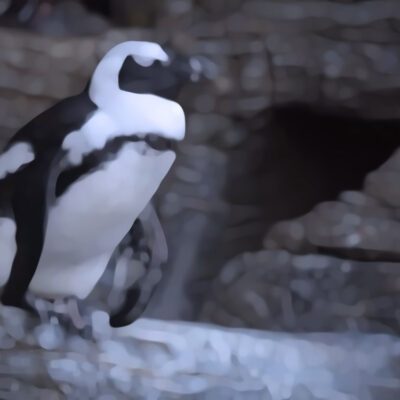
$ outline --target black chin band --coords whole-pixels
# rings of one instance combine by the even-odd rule
[[[157,151],[161,151],[174,150],[176,141],[174,140],[165,138],[157,134],[147,134],[147,135],[140,137],[136,135],[124,136],[119,136],[112,139],[105,144],[104,148],[92,151],[92,152],[84,156],[81,164],[75,166],[71,166],[62,172],[59,176],[56,185],[56,197],[58,197],[64,193],[72,183],[79,179],[83,176],[95,170],[105,162],[116,156],[125,143],[144,141],[148,146]]]
[[[124,139],[122,138],[123,143],[128,141],[135,142],[143,141],[150,147],[155,150],[160,151],[173,150],[175,142],[175,140],[163,137],[157,134],[147,134],[147,135],[140,137],[136,135],[132,135]]]

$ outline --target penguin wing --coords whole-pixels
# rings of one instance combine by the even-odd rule
[[[25,302],[25,294],[34,275],[39,262],[44,243],[47,220],[47,212],[50,201],[54,201],[57,170],[56,165],[63,153],[61,146],[64,138],[71,132],[81,127],[89,115],[97,108],[84,93],[61,101],[35,118],[17,132],[11,139],[6,147],[6,151],[19,143],[29,144],[33,151],[34,156],[33,160],[15,171],[15,165],[12,172],[5,179],[10,182],[6,199],[1,199],[8,204],[15,222],[16,228],[15,240],[16,244],[16,253],[13,261],[10,275],[2,293],[1,300],[3,304],[26,308],[32,308]],[[6,193],[0,193],[0,197],[5,197]]]
[[[8,305],[25,308],[30,308],[25,301],[25,294],[36,270],[42,251],[44,240],[47,215],[47,201],[49,186],[49,176],[50,172],[48,166],[36,159],[32,164],[17,173],[13,183],[13,192],[10,200],[12,212],[16,228],[15,238],[16,244],[16,252],[11,268],[11,272],[2,294],[1,300],[3,304]]]
[[[116,311],[111,312],[110,322],[111,326],[116,327],[128,325],[141,316],[150,300],[162,275],[161,266],[167,261],[168,253],[166,239],[158,217],[152,205],[148,205],[134,223],[132,227],[114,253],[112,264],[114,274],[113,287],[110,297]]]

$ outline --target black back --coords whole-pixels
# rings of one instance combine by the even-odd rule
[[[53,167],[62,158],[61,144],[65,137],[72,131],[79,129],[97,108],[90,100],[85,90],[82,94],[64,100],[38,116],[22,128],[9,142],[6,149],[16,142],[23,141],[31,144],[34,150],[35,156],[34,160],[0,182],[0,186],[3,209],[3,213],[11,212],[17,226],[16,237],[17,251],[13,263],[10,276],[4,288],[1,298],[2,304],[26,308],[25,294],[36,270],[40,257],[43,248],[49,202],[54,198],[56,173]]]
[[[49,109],[40,114],[23,127],[10,139],[5,148],[5,151],[17,142],[24,142],[29,143],[33,147],[35,158],[33,162],[22,167],[16,173],[7,175],[4,179],[0,180],[0,212],[2,215],[9,214],[11,195],[16,184],[20,179],[27,174],[33,165],[41,165],[41,168],[48,169],[58,161],[63,155],[61,148],[62,143],[65,137],[71,132],[80,128],[92,114],[96,111],[97,107],[90,99],[86,90],[80,94],[61,101]],[[44,175],[42,179],[46,179]]]

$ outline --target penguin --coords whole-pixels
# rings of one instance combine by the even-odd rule
[[[140,241],[132,239],[140,222],[138,218],[148,204],[175,160],[174,144],[185,137],[185,113],[175,100],[184,84],[208,75],[205,59],[179,56],[152,42],[128,41],[113,47],[98,64],[88,84],[82,93],[61,101],[32,120],[13,136],[0,156],[0,279],[2,305],[33,309],[26,297],[27,292],[43,299],[51,300],[70,297],[85,299],[93,289],[112,260],[125,249]],[[148,300],[148,294],[141,298],[135,285],[128,302],[132,308],[139,299],[141,304]],[[116,325],[124,324],[123,314],[130,311],[123,303],[116,319]]]

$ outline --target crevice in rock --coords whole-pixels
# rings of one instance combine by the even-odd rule
[[[232,205],[232,213],[227,235],[228,246],[231,250],[227,249],[228,258],[243,250],[255,250],[260,247],[263,234],[276,222],[291,219],[306,213],[319,203],[336,199],[340,192],[360,189],[367,174],[376,169],[387,160],[400,145],[400,120],[390,120],[366,119],[345,108],[327,108],[316,105],[294,103],[273,107],[244,122],[249,132],[246,142],[230,152],[229,176],[226,191],[227,202]],[[243,231],[243,235],[230,235],[234,230]]]
[[[259,208],[258,219],[264,222],[263,243],[257,249],[254,243],[257,233],[245,229],[242,237],[232,235],[226,252],[232,256],[225,262],[214,284],[212,298],[207,300],[201,318],[231,326],[251,326],[259,329],[301,331],[338,331],[399,332],[400,324],[397,308],[399,303],[400,255],[398,245],[400,238],[400,189],[397,183],[400,178],[400,120],[370,120],[358,117],[347,110],[325,110],[319,107],[292,104],[273,108],[253,120],[254,128],[247,141],[248,150],[242,171],[239,164],[234,172],[250,189],[241,193],[238,180],[230,179],[239,185],[228,189],[231,201]],[[240,232],[240,224],[246,221],[237,205],[233,210],[230,221],[234,221],[235,232]],[[252,242],[253,247],[243,247]]]

